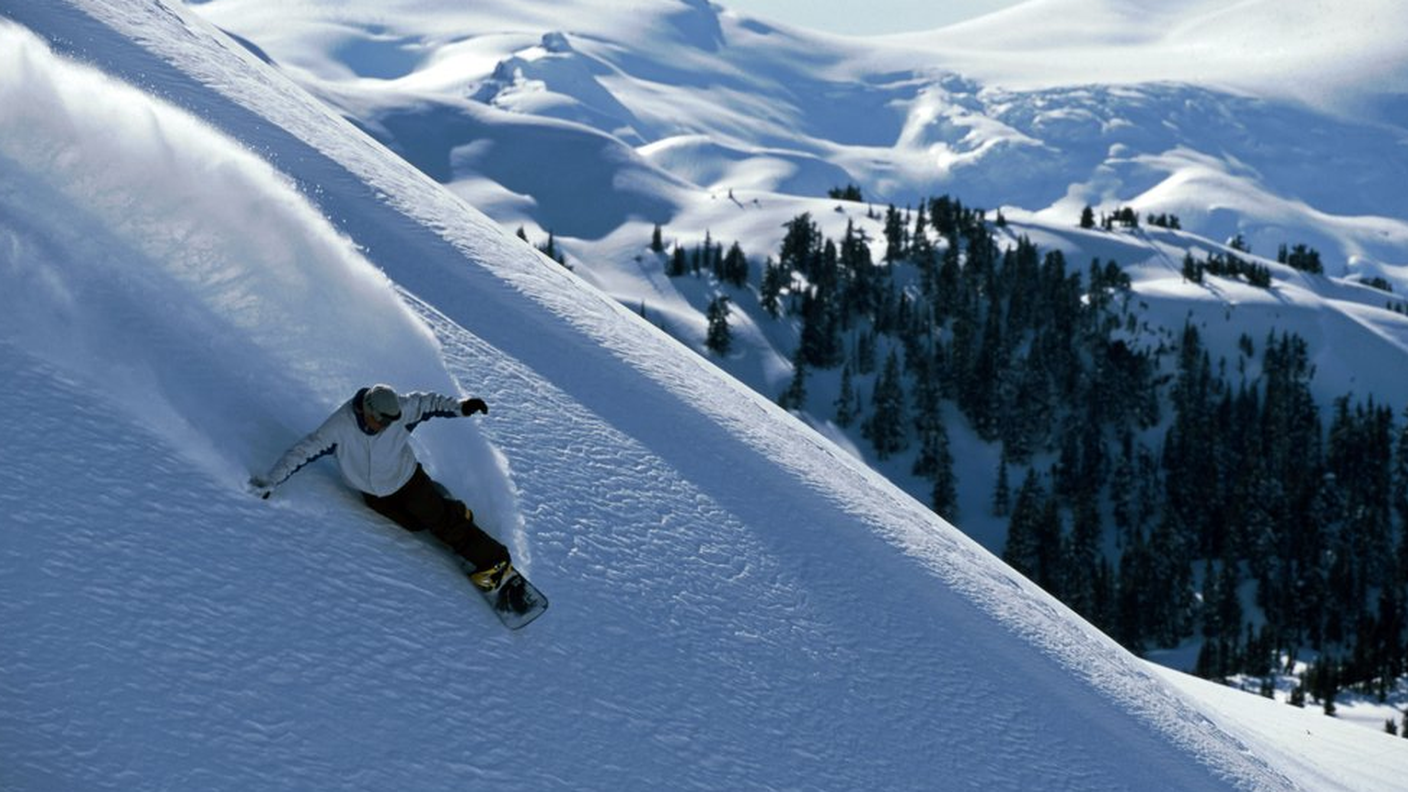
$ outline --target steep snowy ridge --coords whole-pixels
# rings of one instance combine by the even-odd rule
[[[0,90],[5,106],[38,109],[0,120],[0,274],[19,287],[0,292],[0,373],[32,412],[6,440],[0,510],[0,786],[9,789],[434,789],[487,783],[501,789],[930,789],[936,782],[970,788],[1292,788],[1335,759],[1310,757],[1275,770],[1249,747],[1235,718],[1210,721],[1197,704],[883,479],[591,287],[545,260],[179,7],[114,0],[0,5]],[[554,611],[523,634],[503,633],[442,554],[365,511],[325,465],[305,470],[268,503],[248,497],[240,482],[359,385],[370,381],[483,394],[492,410],[483,420],[430,422],[417,436],[436,475],[477,507],[554,600]],[[1394,743],[1368,741],[1347,784],[1379,783],[1405,770]]]

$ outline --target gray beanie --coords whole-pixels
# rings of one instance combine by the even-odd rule
[[[363,396],[363,404],[364,410],[376,418],[379,423],[385,423],[399,419],[401,415],[401,408],[397,394],[390,386],[383,384],[377,384],[368,389]]]

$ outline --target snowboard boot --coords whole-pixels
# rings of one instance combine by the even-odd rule
[[[528,598],[526,587],[526,580],[520,575],[514,573],[504,579],[498,598],[497,608],[501,610],[507,610],[515,614],[526,614],[532,605]]]
[[[497,588],[512,568],[508,561],[500,561],[492,566],[472,572],[469,576],[474,585],[485,591],[492,591]]]

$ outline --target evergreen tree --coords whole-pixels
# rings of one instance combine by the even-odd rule
[[[732,335],[728,322],[730,299],[726,296],[720,295],[711,301],[707,310],[708,329],[706,341],[706,346],[717,355],[727,355],[731,349]]]
[[[859,413],[858,399],[854,385],[851,366],[847,365],[843,369],[838,398],[835,402],[836,411],[834,419],[837,424],[843,428],[850,427]]]
[[[1112,518],[1116,529],[1117,545],[1122,545],[1125,539],[1136,526],[1138,491],[1138,483],[1133,434],[1127,430],[1122,434],[1120,442],[1121,452],[1114,469],[1109,491]]]
[[[932,356],[915,349],[914,354],[905,356],[912,382],[910,392],[915,432],[920,444],[920,449],[912,468],[913,475],[932,478],[941,464],[941,451],[947,454],[947,434],[944,425],[940,395],[937,379],[932,370]]]
[[[987,313],[975,353],[969,360],[970,368],[960,381],[959,403],[981,437],[991,442],[1000,438],[1000,406],[996,391],[1002,380],[1001,373],[1009,367],[1007,352],[1008,346],[1004,341],[1000,311],[991,306]]]
[[[963,292],[963,270],[961,266],[961,251],[959,243],[956,238],[950,237],[947,241],[941,257],[931,299],[934,307],[936,321],[942,323],[959,311],[960,307],[966,307]]]
[[[1221,382],[1214,377],[1210,358],[1195,327],[1190,324],[1185,326],[1179,353],[1179,374],[1170,395],[1174,412],[1173,423],[1166,434],[1164,446],[1165,495],[1169,511],[1197,542],[1205,557],[1221,542],[1218,534],[1225,524],[1216,518],[1207,494],[1207,482],[1216,481],[1221,471],[1209,470],[1208,462],[1219,458],[1211,453],[1217,446],[1219,437],[1215,421],[1217,404],[1221,394]]]
[[[746,284],[749,276],[749,267],[747,258],[738,242],[735,241],[720,261],[719,279],[741,289]]]
[[[760,292],[760,305],[772,318],[778,318],[781,311],[781,294],[790,284],[790,276],[786,270],[775,262],[770,256],[766,262]]]
[[[1133,540],[1121,556],[1119,562],[1115,612],[1115,626],[1114,635],[1119,643],[1137,655],[1143,655],[1151,632],[1146,626],[1148,612],[1153,600],[1160,596],[1160,592],[1153,590],[1150,584],[1153,559],[1142,531],[1135,531]]]
[[[873,312],[878,302],[878,274],[872,260],[870,249],[863,234],[855,229],[854,224],[849,221],[840,249],[840,268],[846,275],[846,288],[843,296],[844,310],[847,314],[866,315]]]
[[[1058,599],[1064,600],[1066,596],[1065,551],[1064,532],[1058,498],[1053,494],[1046,498],[1041,509],[1035,532],[1037,543],[1037,568],[1035,572],[1035,582]]]
[[[672,251],[671,258],[667,268],[667,275],[671,277],[681,277],[689,273],[689,264],[687,254],[683,246],[676,244]]]
[[[1009,480],[1009,470],[1007,456],[1004,450],[999,463],[992,502],[992,514],[996,517],[1007,517],[1011,511],[1011,498]]]
[[[810,289],[803,295],[802,312],[801,347],[802,355],[810,367],[821,369],[835,368],[844,361],[844,348],[842,343],[840,316],[832,294],[823,293],[820,289]]]
[[[1204,265],[1195,258],[1191,253],[1185,253],[1182,262],[1181,272],[1184,279],[1193,283],[1203,283]]]
[[[665,249],[662,236],[662,228],[658,223],[654,225],[650,246],[650,249],[657,254],[663,253]]]
[[[806,383],[807,371],[806,363],[799,349],[793,358],[793,376],[788,387],[778,399],[779,405],[788,410],[801,410],[805,409],[807,397]]]
[[[1097,572],[1095,582],[1095,600],[1092,621],[1100,629],[1107,634],[1113,634],[1116,626],[1116,577],[1111,561],[1102,553],[1097,559]]]
[[[1027,462],[1033,453],[1045,446],[1052,430],[1058,408],[1052,387],[1051,376],[1040,356],[1017,359],[1004,377],[1003,385],[1013,390],[1001,412],[999,426],[1005,454],[1014,462]]]
[[[1100,596],[1100,541],[1102,530],[1098,502],[1092,493],[1077,499],[1072,512],[1072,528],[1069,539],[1064,545],[1061,572],[1063,579],[1061,586],[1063,593],[1063,601],[1078,613],[1092,621],[1096,620]]]
[[[884,233],[887,245],[884,258],[886,262],[893,262],[904,257],[905,252],[908,248],[907,232],[903,218],[893,205],[889,205],[886,213],[884,227]]]
[[[1350,410],[1348,396],[1337,400],[1326,453],[1326,466],[1341,484],[1345,501],[1346,520],[1336,543],[1335,552],[1346,559],[1345,571],[1332,590],[1332,597],[1344,611],[1358,611],[1366,608],[1369,589],[1395,585],[1397,576],[1393,564],[1393,544],[1391,510],[1392,490],[1392,446],[1391,413],[1374,405],[1372,400]]]
[[[1001,559],[1016,571],[1035,581],[1039,567],[1039,529],[1047,499],[1045,492],[1034,471],[1029,471],[1017,493]]]
[[[915,357],[914,372],[914,398],[915,426],[920,442],[920,451],[911,471],[916,475],[929,478],[934,482],[931,491],[931,504],[934,511],[952,522],[957,518],[957,490],[948,433],[943,418],[938,386],[927,362],[928,357]]]
[[[1323,265],[1318,251],[1303,244],[1297,244],[1289,250],[1283,243],[1278,250],[1278,262],[1292,267],[1296,269],[1314,274],[1323,274]]]
[[[928,221],[926,212],[925,203],[921,201],[915,214],[914,228],[909,240],[909,257],[916,262],[922,257],[933,252],[933,244],[928,235]]]
[[[861,187],[849,182],[844,188],[834,187],[828,190],[828,197],[833,199],[857,202],[863,202]]]
[[[1242,614],[1238,591],[1239,580],[1235,563],[1225,559],[1221,562],[1220,571],[1215,570],[1212,560],[1206,561],[1204,575],[1202,634],[1204,638],[1204,645],[1200,653],[1195,674],[1204,678],[1221,680],[1239,670],[1237,659]]]
[[[1144,634],[1160,646],[1168,648],[1175,646],[1190,632],[1193,621],[1193,602],[1190,542],[1186,541],[1186,534],[1172,515],[1166,515],[1164,520],[1157,523],[1150,540],[1147,576],[1143,583],[1150,595],[1146,603]]]
[[[1306,685],[1309,693],[1313,699],[1321,703],[1324,713],[1331,716],[1335,715],[1336,709],[1335,701],[1340,689],[1340,678],[1336,662],[1327,656],[1322,655],[1309,669],[1309,679]]]
[[[779,254],[779,261],[785,272],[798,271],[809,278],[814,277],[813,267],[822,252],[823,236],[809,213],[804,213],[785,224],[786,231]]]
[[[857,335],[853,360],[857,373],[861,375],[869,375],[875,373],[877,366],[877,340],[874,332],[862,331]]]
[[[539,247],[540,251],[549,258],[565,266],[565,256],[559,249],[555,241],[555,235],[550,229],[547,241],[543,245]]]
[[[907,424],[903,384],[897,353],[891,349],[882,373],[875,387],[875,392],[871,400],[873,411],[871,417],[863,424],[863,432],[871,442],[879,458],[883,460],[905,449],[907,445],[905,428]]]
[[[936,454],[940,460],[933,478],[933,486],[931,490],[931,509],[950,522],[956,522],[959,517],[957,491],[957,481],[953,466],[953,461],[948,445],[947,435],[945,431],[937,438],[938,448]]]

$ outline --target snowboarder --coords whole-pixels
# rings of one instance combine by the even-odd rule
[[[388,385],[380,384],[360,390],[314,431],[293,445],[264,476],[253,476],[249,483],[253,493],[265,498],[300,469],[322,456],[334,454],[344,481],[362,493],[367,505],[411,532],[427,530],[462,558],[474,584],[487,591],[495,589],[511,568],[508,550],[474,523],[472,511],[449,495],[423,471],[409,444],[410,434],[421,422],[433,417],[468,416],[489,411],[485,402],[478,398],[459,399],[434,393],[410,393],[400,396]]]

